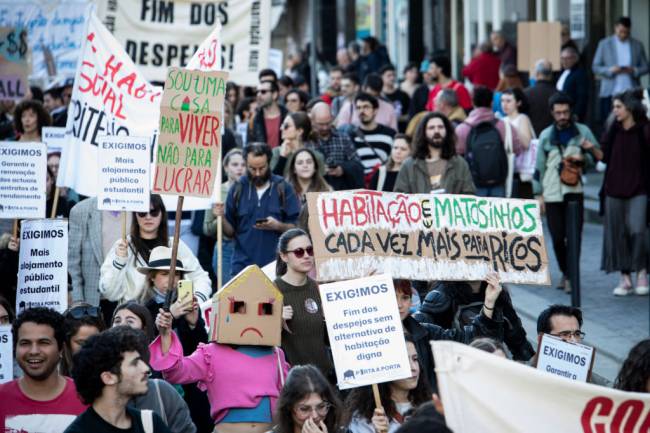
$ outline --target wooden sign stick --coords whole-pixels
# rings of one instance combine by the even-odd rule
[[[127,213],[126,211],[122,211],[122,238],[123,242],[126,242],[126,235],[127,217]]]
[[[371,385],[374,398],[376,408],[383,410],[383,404],[382,406],[378,385],[375,383]]]
[[[223,277],[222,266],[223,261],[222,258],[223,229],[223,223],[222,216],[218,216],[217,219],[217,286],[215,292],[219,290],[223,286],[222,277]],[[217,179],[216,186],[217,204],[222,202],[221,194],[222,180],[222,147],[220,144],[219,148],[217,170]]]
[[[18,219],[14,219],[13,224],[12,236],[15,238],[19,237],[18,236]]]
[[[53,201],[50,218],[54,219],[56,216],[56,210],[57,210],[60,193],[60,189],[59,187],[55,187]]]
[[[183,201],[184,201],[184,196],[180,195],[178,199],[175,217],[174,235],[171,254],[171,259],[168,283],[168,289],[163,308],[168,311],[171,304],[173,292],[176,290],[174,284],[178,247],[179,240]]]

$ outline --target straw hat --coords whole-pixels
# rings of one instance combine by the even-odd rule
[[[138,267],[137,270],[141,273],[146,274],[150,271],[154,271],[158,270],[169,271],[171,263],[171,249],[164,246],[157,246],[151,252],[147,266]],[[175,271],[180,272],[188,272],[190,270],[183,268],[183,262],[177,258]]]

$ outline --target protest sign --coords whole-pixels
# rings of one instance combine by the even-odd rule
[[[308,193],[309,226],[314,245],[317,276],[320,281],[328,281],[365,276],[377,271],[389,273],[395,278],[422,280],[483,280],[489,272],[498,272],[502,282],[549,284],[550,278],[538,202],[533,200],[502,199],[460,195],[426,194],[407,194],[357,190],[326,193]]]
[[[223,70],[221,52],[221,26],[220,22],[217,22],[212,32],[200,45],[190,60],[185,68],[186,69],[205,71],[216,71]]]
[[[271,38],[271,0],[228,1],[224,0],[209,1],[201,0],[189,2],[183,1],[133,0],[99,0],[98,5],[98,14],[148,80],[165,81],[168,67],[185,67],[197,49],[199,44],[208,37],[218,23],[222,26],[221,48],[219,52],[220,62],[224,70],[229,71],[239,85],[256,85],[258,71],[267,67],[268,54]],[[154,42],[150,36],[157,35]]]
[[[42,135],[43,141],[47,147],[47,154],[57,152],[62,153],[66,142],[65,127],[42,127]]]
[[[391,277],[387,275],[379,275],[370,277],[321,285],[319,289],[337,378],[337,387],[344,389],[386,382],[411,377],[410,367],[403,330]]]
[[[57,219],[42,219],[38,220],[23,221],[21,229],[18,278],[16,302],[16,313],[19,314],[26,309],[37,307],[45,307],[64,312],[67,308],[68,291],[67,286],[68,224],[67,220]]]
[[[562,44],[561,33],[562,22],[527,22],[519,21],[517,24],[517,69],[520,71],[528,71],[533,77],[535,69],[535,63],[540,59],[547,59],[551,64],[553,70],[560,70],[560,53]]]
[[[149,137],[119,136],[104,136],[99,139],[100,143],[98,150],[98,192],[97,203],[100,210],[147,212],[151,209],[149,203],[150,199],[149,176],[150,162]]]
[[[46,148],[43,143],[23,142],[0,142],[0,218],[8,219],[15,218],[19,219],[26,218],[45,218],[46,202]]]
[[[28,57],[29,47],[27,39],[27,30],[20,27],[0,27],[0,100],[20,100],[24,98],[29,87],[28,79],[29,71]]]
[[[646,432],[650,423],[650,393],[632,393],[556,377],[519,363],[501,358],[457,342],[443,341],[433,341],[432,345],[436,368],[437,383],[444,409],[447,426],[455,433],[545,433],[552,432],[573,433]]]
[[[12,330],[10,325],[2,325],[0,328],[0,384],[13,380],[13,339]]]
[[[228,75],[226,72],[203,72],[174,68],[170,68],[165,83],[163,96],[160,109],[160,122],[158,144],[155,153],[155,167],[152,191],[161,194],[184,195],[208,198],[212,196],[215,185],[216,173],[219,169],[219,154],[221,143],[221,122]]]
[[[97,148],[100,136],[133,136],[153,138],[156,130],[162,89],[152,86],[138,71],[133,63],[114,38],[101,23],[96,16],[92,13],[89,23],[71,98],[66,128],[68,132],[66,146],[62,155],[59,175],[57,181],[57,186],[74,188],[80,194],[92,196],[97,195]]]
[[[32,53],[31,71],[30,78],[44,80],[51,76],[62,78],[74,77],[79,53],[83,43],[83,32],[90,4],[87,0],[0,0],[0,26],[19,27],[25,28],[28,32],[27,37]]]
[[[547,334],[543,334],[539,339],[537,363],[536,368],[558,376],[584,382],[588,380],[593,364],[595,352],[594,348],[583,344],[566,342],[560,338]]]

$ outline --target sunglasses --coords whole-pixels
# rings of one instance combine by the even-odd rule
[[[270,92],[270,90],[262,89],[261,90],[257,90],[257,94],[265,94]]]
[[[294,250],[290,251],[287,251],[287,253],[293,253],[298,258],[302,258],[305,254],[305,253],[309,256],[313,256],[314,254],[313,248],[314,247],[310,246],[306,248],[298,248]]]
[[[100,317],[101,313],[101,308],[94,306],[78,306],[71,309],[66,313],[66,317],[71,318],[77,319],[81,319],[84,317],[91,317],[96,318]]]
[[[159,209],[153,209],[148,212],[137,212],[137,216],[141,217],[142,218],[147,217],[145,216],[149,215],[153,217],[157,217],[160,214],[161,210]]]

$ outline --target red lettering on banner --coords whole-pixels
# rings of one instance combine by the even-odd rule
[[[103,74],[101,74],[105,77],[106,77],[110,70],[110,81],[113,82],[115,81],[115,76],[117,73],[121,68],[123,64],[123,62],[119,62],[116,64],[113,63],[114,59],[115,59],[115,55],[111,55],[105,64],[105,68]]]
[[[337,199],[331,199],[332,207],[332,212],[328,211],[327,206],[327,201],[322,199],[321,204],[321,210],[320,215],[325,228],[326,230],[329,226],[329,220],[332,219],[333,221],[333,226],[337,226],[338,222]]]
[[[217,46],[218,42],[217,39],[213,39],[211,42],[209,47],[201,51],[198,55],[200,66],[204,68],[210,68],[214,66],[218,58],[217,55]]]
[[[209,169],[196,169],[185,167],[169,167],[156,165],[154,179],[153,191],[164,193],[172,191],[178,194],[187,194],[191,195],[196,194],[209,195],[209,188],[212,181],[212,174]]]
[[[217,133],[220,127],[220,122],[218,117],[209,115],[199,116],[189,113],[178,113],[179,119],[179,124],[181,143],[186,144],[199,144],[205,147],[218,146],[219,140]]]
[[[640,427],[638,425],[642,418],[645,406],[642,400],[624,400],[615,409],[613,400],[607,397],[600,396],[593,398],[587,402],[581,416],[581,422],[583,433],[634,433],[632,432],[646,433],[650,428],[650,411],[647,412]]]
[[[357,226],[361,226],[366,224],[368,220],[368,216],[366,213],[366,207],[364,198],[359,196],[354,196],[353,199],[354,208],[355,210],[356,220],[355,222]]]

